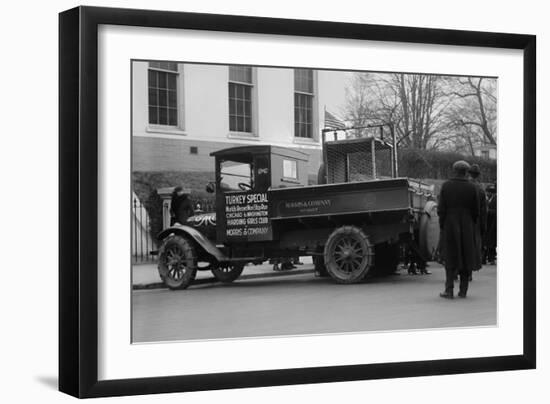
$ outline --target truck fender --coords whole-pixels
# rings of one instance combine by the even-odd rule
[[[162,240],[172,234],[176,234],[184,236],[192,239],[198,244],[208,253],[214,257],[220,262],[226,261],[228,259],[223,253],[220,249],[218,249],[214,243],[208,239],[201,233],[197,230],[189,226],[177,224],[165,229],[157,235],[158,240]]]

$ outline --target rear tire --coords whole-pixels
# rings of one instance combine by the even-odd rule
[[[217,280],[223,283],[230,283],[234,281],[242,274],[244,267],[244,263],[231,263],[229,264],[217,264],[213,267],[211,271]]]
[[[348,284],[360,282],[367,274],[373,265],[374,259],[374,247],[368,238],[360,228],[353,226],[345,226],[335,229],[327,240],[324,251],[324,260],[327,270],[330,275],[337,283]]]
[[[160,277],[168,288],[174,290],[187,288],[195,278],[197,269],[197,260],[194,246],[189,240],[181,236],[173,235],[164,240],[159,250],[159,258],[158,269]]]

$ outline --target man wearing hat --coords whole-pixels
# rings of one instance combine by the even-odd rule
[[[175,223],[186,224],[188,218],[194,215],[194,211],[192,203],[188,196],[191,194],[190,189],[185,188],[181,186],[176,186],[172,192],[170,212],[172,217],[171,220],[171,226]]]
[[[496,184],[487,185],[486,191],[487,195],[487,206],[488,210],[487,215],[487,230],[484,241],[485,241],[486,257],[489,264],[495,264],[497,250],[496,252],[497,242],[497,205]]]
[[[477,164],[473,164],[469,169],[469,173],[473,183],[476,185],[478,194],[480,214],[476,224],[475,239],[476,248],[478,253],[476,257],[477,261],[474,270],[478,270],[481,269],[484,260],[483,247],[483,239],[485,235],[487,227],[487,201],[485,192],[479,180],[480,173],[480,169]]]
[[[439,296],[449,299],[453,299],[454,278],[457,272],[460,278],[459,297],[465,298],[468,288],[469,277],[476,264],[475,226],[479,216],[479,202],[477,188],[467,177],[470,166],[467,162],[461,160],[453,163],[453,177],[443,184],[440,191],[438,207],[439,222],[441,230],[441,242],[444,255],[446,274],[445,291]]]

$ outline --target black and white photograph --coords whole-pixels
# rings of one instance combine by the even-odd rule
[[[550,374],[550,294],[543,290],[550,280],[544,253],[550,241],[550,185],[550,135],[550,26],[544,2],[397,0],[381,2],[279,0],[271,3],[254,0],[140,0],[44,1],[6,2],[2,29],[2,230],[1,403],[62,404],[84,399],[133,404],[305,404],[404,403],[408,404],[547,403]]]
[[[550,374],[550,293],[545,251],[550,241],[549,133],[550,85],[550,28],[544,1],[509,2],[466,0],[446,4],[435,0],[367,2],[221,0],[181,1],[111,0],[39,2],[6,2],[2,25],[2,227],[2,383],[1,403],[74,403],[76,399],[108,399],[110,403],[265,404],[404,403],[408,404],[547,403]]]
[[[295,19],[154,10],[96,8],[83,6],[60,13],[59,90],[60,146],[59,389],[75,397],[92,397],[240,389],[336,384],[368,380],[375,389],[392,379],[401,379],[407,390],[423,398],[417,382],[428,376],[462,375],[536,368],[536,300],[535,35],[525,34],[362,23],[354,24],[331,19]]]
[[[197,63],[189,60],[131,60],[131,193],[128,205],[131,216],[131,338],[133,344],[210,340],[489,327],[498,327],[498,280],[497,205],[499,78],[491,76],[460,75],[431,72],[351,71],[308,67]]]

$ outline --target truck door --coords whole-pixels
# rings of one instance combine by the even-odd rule
[[[253,166],[254,174],[254,189],[258,192],[266,192],[271,185],[271,181],[270,162],[269,156],[265,155],[257,155],[254,159],[254,168]]]
[[[233,159],[224,159],[219,161],[217,165],[217,226],[217,242],[224,243],[262,241],[272,240],[272,231],[269,218],[268,193],[270,175],[269,170],[269,160],[267,156],[255,156],[250,154],[246,156],[237,156]]]

